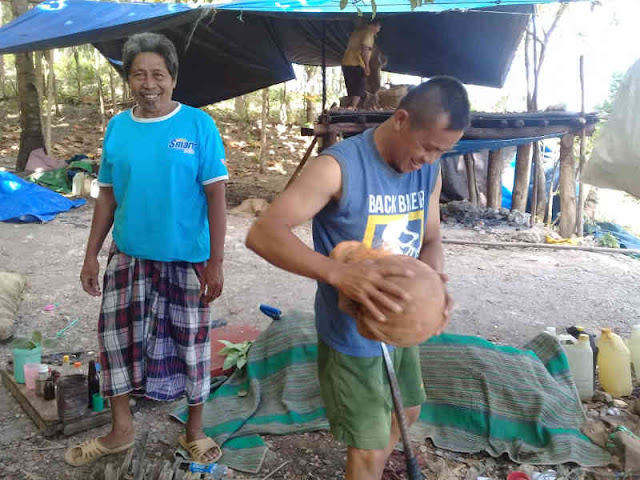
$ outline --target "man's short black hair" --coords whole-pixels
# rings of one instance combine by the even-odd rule
[[[405,109],[409,114],[410,123],[413,128],[423,128],[443,113],[449,116],[449,130],[465,130],[470,124],[470,105],[467,92],[463,84],[455,78],[446,76],[438,76],[432,78],[428,81],[411,88],[407,94],[401,101],[397,109]]]

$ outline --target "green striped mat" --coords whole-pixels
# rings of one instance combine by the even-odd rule
[[[428,400],[423,406],[420,420],[413,430],[413,434],[431,438],[437,447],[460,452],[487,452],[496,457],[506,453],[516,462],[534,464],[555,464],[574,462],[584,466],[607,465],[610,460],[608,453],[590,442],[578,429],[585,419],[562,348],[552,336],[541,334],[522,349],[496,346],[480,338],[446,334],[421,345],[421,364]],[[265,434],[279,435],[329,429],[320,394],[316,369],[317,349],[313,313],[291,312],[272,324],[255,342],[250,352],[248,365],[241,373],[237,372],[210,396],[204,407],[205,433],[222,445],[223,456],[219,461],[241,472],[256,473],[260,470],[267,448],[260,435]],[[186,403],[182,402],[172,415],[184,422],[187,415]]]

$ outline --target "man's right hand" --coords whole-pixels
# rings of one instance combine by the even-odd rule
[[[370,67],[368,66],[366,66],[364,70],[365,77],[371,76],[369,75],[371,74]]]
[[[80,275],[80,279],[84,291],[93,296],[100,296],[101,294],[99,282],[99,263],[96,257],[85,257],[82,269]]]
[[[373,261],[362,261],[349,264],[341,264],[337,262],[328,282],[342,294],[361,305],[371,315],[379,321],[384,322],[386,318],[380,307],[396,313],[402,313],[402,308],[398,301],[410,301],[409,295],[399,287],[391,282],[384,279],[388,276],[398,276],[411,277],[415,274],[405,267],[388,262],[381,266]]]

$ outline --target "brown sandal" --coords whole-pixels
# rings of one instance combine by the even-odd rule
[[[217,461],[222,455],[221,449],[215,441],[209,437],[204,438],[190,442],[187,442],[185,434],[179,437],[179,445],[188,452],[192,460],[199,463],[212,463]],[[216,454],[212,460],[204,460],[204,456],[208,451],[213,449],[216,449]]]
[[[119,453],[129,449],[133,446],[135,442],[133,442],[110,449],[106,447],[100,442],[98,438],[94,438],[94,439],[86,441],[78,445],[68,449],[65,454],[65,461],[72,466],[82,466],[91,463],[97,459],[107,455]],[[75,454],[73,453],[79,453],[79,455]]]

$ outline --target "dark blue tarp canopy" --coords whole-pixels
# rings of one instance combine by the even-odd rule
[[[294,78],[291,63],[321,65],[324,44],[326,66],[339,65],[347,40],[360,9],[366,16],[371,10],[370,4],[361,0],[349,2],[343,11],[338,0],[268,0],[238,1],[220,5],[195,7],[185,4],[133,3],[96,2],[85,0],[49,0],[38,5],[28,12],[0,29],[0,54],[59,48],[91,42],[115,65],[120,61],[123,43],[133,32],[152,31],[163,33],[173,40],[179,50],[180,68],[174,98],[187,104],[201,106],[230,98]],[[377,0],[377,14],[384,24],[376,42],[389,60],[385,71],[428,77],[439,74],[454,75],[465,83],[498,87],[502,86],[535,3],[553,3],[557,0],[438,0],[410,12],[409,0]]]

